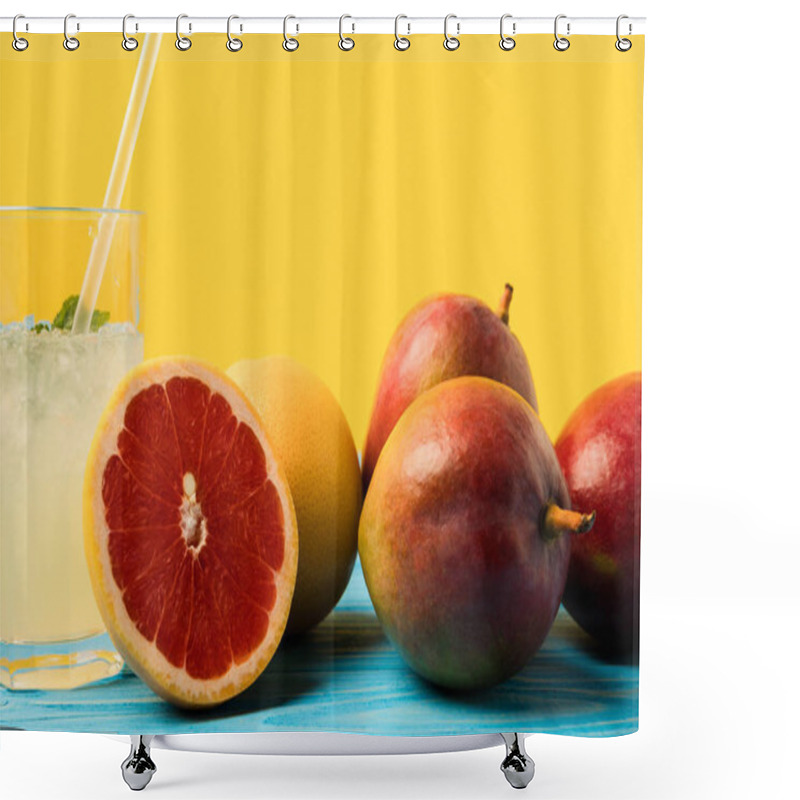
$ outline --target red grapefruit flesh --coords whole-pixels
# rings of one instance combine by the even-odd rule
[[[298,553],[295,514],[288,486],[255,411],[234,383],[219,371],[200,362],[182,358],[153,360],[137,367],[121,382],[98,427],[87,464],[84,499],[86,553],[96,599],[112,640],[131,668],[158,694],[177,705],[189,707],[217,705],[242,691],[258,677],[271,659],[283,635],[295,585]]]

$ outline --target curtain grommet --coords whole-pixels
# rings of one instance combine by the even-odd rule
[[[76,19],[76,14],[67,14],[64,19],[64,36],[63,47],[68,51],[73,52],[79,48],[80,42],[76,36],[71,36],[68,31],[68,24],[70,19]],[[76,23],[76,32],[80,31],[79,23]]]
[[[401,52],[407,51],[411,45],[411,41],[409,38],[400,36],[399,31],[399,23],[401,19],[408,19],[407,15],[401,14],[396,16],[394,30],[395,39],[394,44],[395,49]],[[410,33],[410,23],[407,24],[409,35]]]
[[[181,33],[180,26],[181,20],[188,18],[188,14],[179,14],[176,19],[176,36],[175,47],[180,51],[184,52],[190,49],[192,45],[191,39]],[[191,22],[189,25],[189,31],[191,34]]]
[[[241,51],[243,47],[243,40],[232,36],[231,29],[231,25],[232,21],[240,17],[236,15],[229,15],[227,22],[227,35],[226,48],[233,53]],[[240,27],[240,33],[241,31],[241,25]]]
[[[499,47],[506,52],[513,50],[516,46],[516,42],[513,36],[506,36],[504,29],[505,21],[508,19],[513,19],[512,14],[503,14],[500,19],[500,34]],[[512,34],[516,33],[516,28],[515,23],[512,22]]]
[[[288,35],[288,26],[289,20],[294,20],[297,18],[293,15],[288,15],[284,17],[283,28],[283,39],[282,46],[285,51],[290,52],[295,52],[300,46],[299,40]]]
[[[555,17],[554,24],[554,48],[560,52],[564,52],[570,48],[570,41],[566,37],[570,35],[570,23],[567,21],[566,32],[566,36],[560,36],[558,29],[559,21],[562,19],[567,19],[567,15],[563,14],[560,14]]]
[[[632,47],[632,43],[630,39],[621,37],[620,32],[620,24],[623,19],[629,19],[628,15],[621,15],[617,17],[616,24],[616,39],[615,46],[618,51],[623,52],[628,52]],[[631,28],[629,23],[629,34],[630,36]]]
[[[460,30],[460,23],[456,23],[456,36],[450,36],[448,29],[450,19],[457,19],[457,14],[447,14],[444,19],[444,38],[443,45],[445,49],[451,52],[457,50],[460,46],[460,41],[458,37]]]
[[[17,24],[19,19],[25,19],[25,15],[18,14],[13,17],[12,26],[12,46],[15,51],[22,52],[28,48],[29,44],[28,40],[17,35]]]
[[[353,20],[352,16],[348,14],[342,14],[339,20],[339,40],[338,45],[341,51],[349,52],[355,48],[355,40],[351,37],[345,37],[343,31],[343,25],[345,20],[348,19]],[[354,24],[353,29],[354,31]]]
[[[139,43],[136,38],[128,35],[127,30],[127,23],[129,19],[135,19],[134,14],[127,14],[123,16],[122,23],[122,40],[121,44],[122,48],[128,52],[135,51],[138,47]],[[138,31],[138,24],[136,28]]]

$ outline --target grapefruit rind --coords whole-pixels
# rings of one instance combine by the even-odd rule
[[[184,708],[210,707],[221,703],[240,693],[254,682],[270,662],[282,638],[288,617],[297,574],[298,542],[296,517],[288,482],[281,466],[276,460],[259,415],[232,379],[212,366],[190,358],[162,357],[144,362],[131,370],[117,387],[100,420],[90,449],[85,473],[83,499],[85,552],[92,586],[98,607],[112,641],[128,665],[152,690],[167,701]],[[254,432],[264,452],[268,477],[278,491],[284,522],[284,558],[280,569],[274,573],[276,601],[269,615],[269,629],[261,644],[240,664],[235,664],[220,678],[199,680],[190,676],[185,670],[170,663],[158,648],[141,634],[125,608],[121,592],[114,580],[108,550],[109,533],[102,494],[103,473],[109,460],[117,451],[117,436],[122,429],[126,409],[134,396],[155,383],[164,384],[175,376],[197,378],[230,403],[238,421],[246,423]]]

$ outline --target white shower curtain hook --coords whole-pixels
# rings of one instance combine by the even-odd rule
[[[300,47],[299,39],[288,36],[288,26],[289,20],[294,20],[297,18],[291,14],[284,17],[283,28],[283,34],[284,40],[282,44],[284,50],[288,52],[294,52]]]
[[[175,45],[178,50],[183,51],[189,50],[192,44],[190,39],[182,34],[180,28],[181,20],[189,18],[187,14],[179,14],[176,19],[176,40]],[[189,32],[191,32],[191,22],[189,25]]]
[[[67,14],[64,19],[64,39],[63,46],[67,51],[76,51],[80,45],[80,43],[77,37],[69,35],[68,28],[69,19],[76,19],[76,14]],[[76,24],[76,33],[80,30],[78,22]]]
[[[231,52],[239,52],[243,47],[243,41],[240,39],[232,36],[231,31],[231,24],[233,20],[241,19],[236,15],[229,15],[227,22],[227,38],[226,47]],[[240,33],[242,29],[240,25]]]
[[[617,17],[616,24],[616,38],[617,40],[615,44],[616,49],[621,52],[626,52],[631,49],[632,45],[631,40],[620,36],[620,24],[623,19],[629,19],[628,15],[621,15]],[[629,35],[631,31],[631,27],[629,23]]]
[[[513,50],[516,44],[515,39],[511,36],[506,36],[504,31],[505,21],[508,19],[513,19],[512,14],[503,14],[500,19],[500,38],[499,45],[502,50],[507,51]],[[515,23],[512,22],[512,33],[516,32],[515,27]]]
[[[24,15],[18,14],[13,17],[12,26],[12,48],[19,52],[26,50],[29,45],[28,40],[17,35],[17,24],[19,19],[25,19]]]
[[[401,19],[409,19],[405,14],[396,15],[394,29],[395,38],[394,47],[399,51],[405,51],[409,49],[411,45],[410,39],[399,35],[399,23]],[[410,23],[407,23],[408,34],[410,34]]]
[[[559,24],[559,20],[563,19],[567,19],[567,15],[563,14],[560,14],[555,17],[554,26],[554,48],[560,52],[564,52],[569,48],[570,44],[569,40],[563,36],[560,36],[558,30]],[[566,36],[569,36],[570,32],[570,23],[567,21],[566,32]]]
[[[343,31],[343,24],[345,19],[354,19],[348,14],[343,14],[339,20],[339,41],[338,45],[341,50],[346,51],[352,50],[355,46],[355,42],[353,38],[344,36]],[[352,25],[354,32],[354,22]]]
[[[448,14],[444,19],[444,38],[443,47],[449,51],[454,51],[458,49],[460,45],[460,40],[456,37],[460,31],[460,23],[456,22],[456,36],[450,36],[448,30],[449,22],[452,18],[457,20],[457,14]]]
[[[139,44],[137,39],[128,35],[127,30],[127,23],[129,19],[135,19],[134,15],[130,14],[123,15],[122,24],[122,41],[121,45],[123,49],[130,52],[136,50]],[[138,24],[136,27],[138,31]]]

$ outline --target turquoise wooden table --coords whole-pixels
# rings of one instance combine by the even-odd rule
[[[118,677],[84,688],[65,691],[0,691],[0,727],[15,729],[123,734],[315,731],[393,735],[449,735],[491,733],[510,730],[596,737],[628,734],[638,729],[638,667],[610,663],[599,657],[588,639],[562,608],[542,648],[523,671],[500,685],[480,693],[458,694],[437,689],[413,674],[382,632],[370,602],[358,563],[348,588],[333,614],[300,640],[283,642],[267,669],[248,690],[218,708],[199,712],[180,711],[159,698],[126,667]]]

